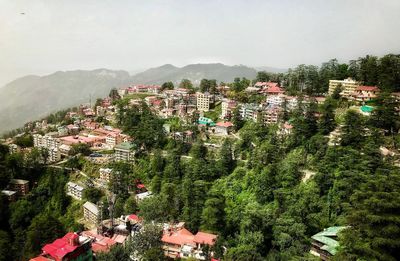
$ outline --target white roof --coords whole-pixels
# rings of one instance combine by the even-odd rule
[[[82,191],[84,188],[81,186],[73,182],[68,182],[67,185],[71,187],[73,187],[78,190]]]
[[[99,210],[98,209],[96,204],[95,206],[95,204],[88,201],[82,206],[87,209],[88,209],[88,210],[96,215],[98,215]]]

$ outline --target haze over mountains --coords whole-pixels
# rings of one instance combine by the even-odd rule
[[[217,81],[230,82],[236,77],[245,77],[251,79],[255,78],[257,70],[243,65],[229,66],[217,63],[215,64],[192,64],[180,68],[169,64],[147,70],[132,76],[127,71],[117,71],[105,69],[100,69],[89,71],[82,70],[59,72],[44,76],[27,76],[14,80],[0,89],[0,134],[22,126],[26,122],[39,119],[53,112],[78,105],[82,103],[88,103],[91,99],[94,104],[96,98],[107,96],[111,88],[119,88],[129,84],[161,84],[167,81],[171,81],[177,84],[183,79],[189,79],[195,84],[199,84],[200,80],[204,78],[211,79],[216,79]]]

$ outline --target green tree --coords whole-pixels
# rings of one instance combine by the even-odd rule
[[[364,140],[364,132],[365,134],[364,125],[364,120],[361,114],[358,113],[352,110],[349,110],[345,115],[344,120],[344,124],[342,128],[341,129],[342,134],[341,135],[341,144],[344,146],[354,146],[355,148],[359,148]]]
[[[397,133],[400,127],[400,117],[397,111],[399,104],[391,95],[392,94],[385,92],[381,92],[378,96],[376,100],[376,106],[372,113],[371,117],[370,122],[374,127],[383,129],[386,133],[390,135],[390,134]]]
[[[93,187],[87,187],[83,192],[83,198],[84,200],[92,202],[97,203],[103,195],[103,192],[97,188]]]
[[[192,90],[193,89],[193,85],[191,81],[187,79],[182,79],[182,80],[179,85],[179,88],[188,89]]]
[[[164,82],[161,87],[161,91],[168,90],[173,90],[175,88],[173,82],[169,81],[170,82]]]

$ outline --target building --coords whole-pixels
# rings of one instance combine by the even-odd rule
[[[45,135],[35,134],[33,135],[33,139],[34,147],[41,148],[45,148],[49,149],[56,148],[58,149],[61,144],[60,140],[54,136],[58,136],[58,132],[54,133],[49,133]]]
[[[83,205],[84,217],[85,220],[90,222],[91,223],[96,224],[99,222],[100,216],[100,212],[97,206],[97,205],[94,204],[88,201]]]
[[[19,196],[24,196],[28,194],[29,192],[29,181],[20,179],[11,179],[9,184],[12,191],[16,191]]]
[[[380,89],[376,86],[358,86],[352,94],[352,98],[356,101],[360,102],[364,102],[372,100],[376,98],[378,93],[380,92]]]
[[[115,160],[118,161],[132,161],[134,158],[135,152],[133,151],[135,147],[134,144],[128,142],[124,142],[119,144],[114,148],[115,152]]]
[[[57,239],[51,243],[45,245],[42,249],[42,254],[34,258],[30,259],[30,261],[89,261],[93,260],[92,247],[92,239],[88,237],[80,236],[77,234],[72,232],[68,232],[64,237]]]
[[[214,103],[214,95],[213,95],[209,93],[205,93],[197,92],[196,94],[196,98],[197,110],[205,112],[209,111],[212,107]]]
[[[110,182],[111,177],[112,173],[112,169],[108,168],[100,168],[99,171],[100,174],[99,179],[102,183],[106,183]]]
[[[211,126],[215,126],[215,123],[209,118],[203,117],[199,117],[198,122],[198,124],[203,125]]]
[[[61,146],[58,148],[52,148],[48,149],[48,157],[47,161],[50,163],[60,161],[61,159],[61,152],[60,148]]]
[[[223,99],[221,103],[221,117],[222,119],[226,118],[230,118],[232,116],[233,112],[237,105],[236,101],[227,99]]]
[[[267,97],[266,101],[268,105],[277,106],[282,106],[285,101],[285,99],[284,95],[271,95]]]
[[[312,236],[312,244],[311,248],[310,253],[321,258],[321,260],[330,260],[330,258],[336,254],[339,243],[337,240],[338,233],[347,227],[342,226],[338,226],[336,227],[330,227],[321,232],[318,233]]]
[[[215,127],[215,133],[218,134],[225,135],[229,135],[232,130],[233,126],[233,123],[231,122],[218,122]]]
[[[240,115],[243,120],[248,120],[257,121],[258,114],[259,110],[259,106],[256,104],[242,104],[244,105],[240,106],[239,111]]]
[[[180,222],[178,225],[169,226],[164,230],[163,235],[161,240],[163,244],[164,255],[170,258],[180,258],[184,259],[189,258],[194,258],[200,260],[205,260],[205,256],[202,250],[205,245],[212,246],[216,243],[217,235],[206,233],[200,231],[195,235],[188,230],[184,228],[184,222]]]
[[[278,123],[279,117],[281,112],[281,108],[276,106],[269,106],[263,113],[264,123],[267,124],[274,124]]]
[[[7,197],[7,198],[10,202],[14,202],[17,198],[17,193],[16,191],[6,190],[2,190],[1,193]]]
[[[68,182],[67,185],[67,194],[79,200],[82,200],[83,193],[84,189],[83,187],[73,182]]]
[[[17,145],[13,143],[12,143],[10,144],[9,145],[9,153],[12,154],[16,153],[20,151],[20,147]]]
[[[341,87],[342,90],[340,94],[344,97],[348,98],[352,97],[351,96],[359,85],[360,85],[359,82],[356,81],[351,78],[346,78],[348,79],[340,80],[330,80],[329,83],[329,92],[328,90],[329,95],[332,95],[337,87]]]

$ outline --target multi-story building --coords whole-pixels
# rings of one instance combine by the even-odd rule
[[[33,136],[34,147],[51,149],[52,148],[59,148],[59,147],[61,144],[60,140],[54,136],[58,136],[58,132],[56,133],[49,133],[45,135],[35,134]]]
[[[341,87],[342,90],[340,94],[344,97],[349,98],[360,84],[360,83],[356,81],[351,78],[346,78],[348,79],[340,80],[330,80],[329,83],[329,90],[328,92],[331,96],[337,87]]]
[[[115,152],[115,160],[118,161],[132,161],[134,158],[135,153],[134,150],[135,147],[134,144],[128,142],[124,142],[119,144],[114,148]]]
[[[67,185],[67,194],[79,200],[82,200],[83,193],[84,189],[83,187],[73,182],[68,182]]]
[[[215,129],[215,133],[218,134],[225,135],[229,135],[233,127],[233,123],[231,122],[227,122],[223,121],[225,122],[220,122],[216,123]]]
[[[60,161],[61,159],[61,152],[59,148],[52,148],[48,149],[48,157],[47,161],[51,163],[54,162]]]
[[[29,192],[29,181],[20,179],[11,179],[9,185],[10,183],[10,189],[17,192],[18,195],[24,196],[28,194]]]
[[[233,100],[225,99],[221,101],[221,118],[231,117],[233,113],[233,111],[236,107],[237,106],[237,102]]]
[[[256,104],[244,104],[240,106],[239,111],[240,115],[242,119],[247,120],[257,121],[259,110],[259,106]]]
[[[92,245],[92,239],[88,237],[80,236],[77,234],[72,232],[68,232],[64,237],[57,239],[53,242],[45,245],[42,249],[42,254],[34,258],[30,259],[30,261],[89,261],[93,260]]]
[[[10,202],[14,202],[17,198],[17,193],[16,191],[8,190],[2,190],[1,193],[7,197],[7,198]]]
[[[91,223],[96,224],[99,222],[100,216],[100,212],[97,206],[97,205],[94,204],[88,201],[83,205],[84,219],[87,221]]]
[[[285,99],[284,95],[271,95],[267,97],[266,101],[268,104],[269,105],[276,106],[280,106],[284,103]]]
[[[108,168],[100,168],[99,171],[100,174],[99,179],[102,183],[106,183],[110,182],[111,177],[112,173],[112,169]]]
[[[279,117],[281,110],[281,108],[276,106],[269,106],[263,113],[264,123],[267,124],[274,124],[278,123]]]
[[[197,110],[206,112],[210,110],[212,107],[214,103],[214,95],[213,95],[209,93],[205,93],[197,92],[196,94],[196,98]]]

